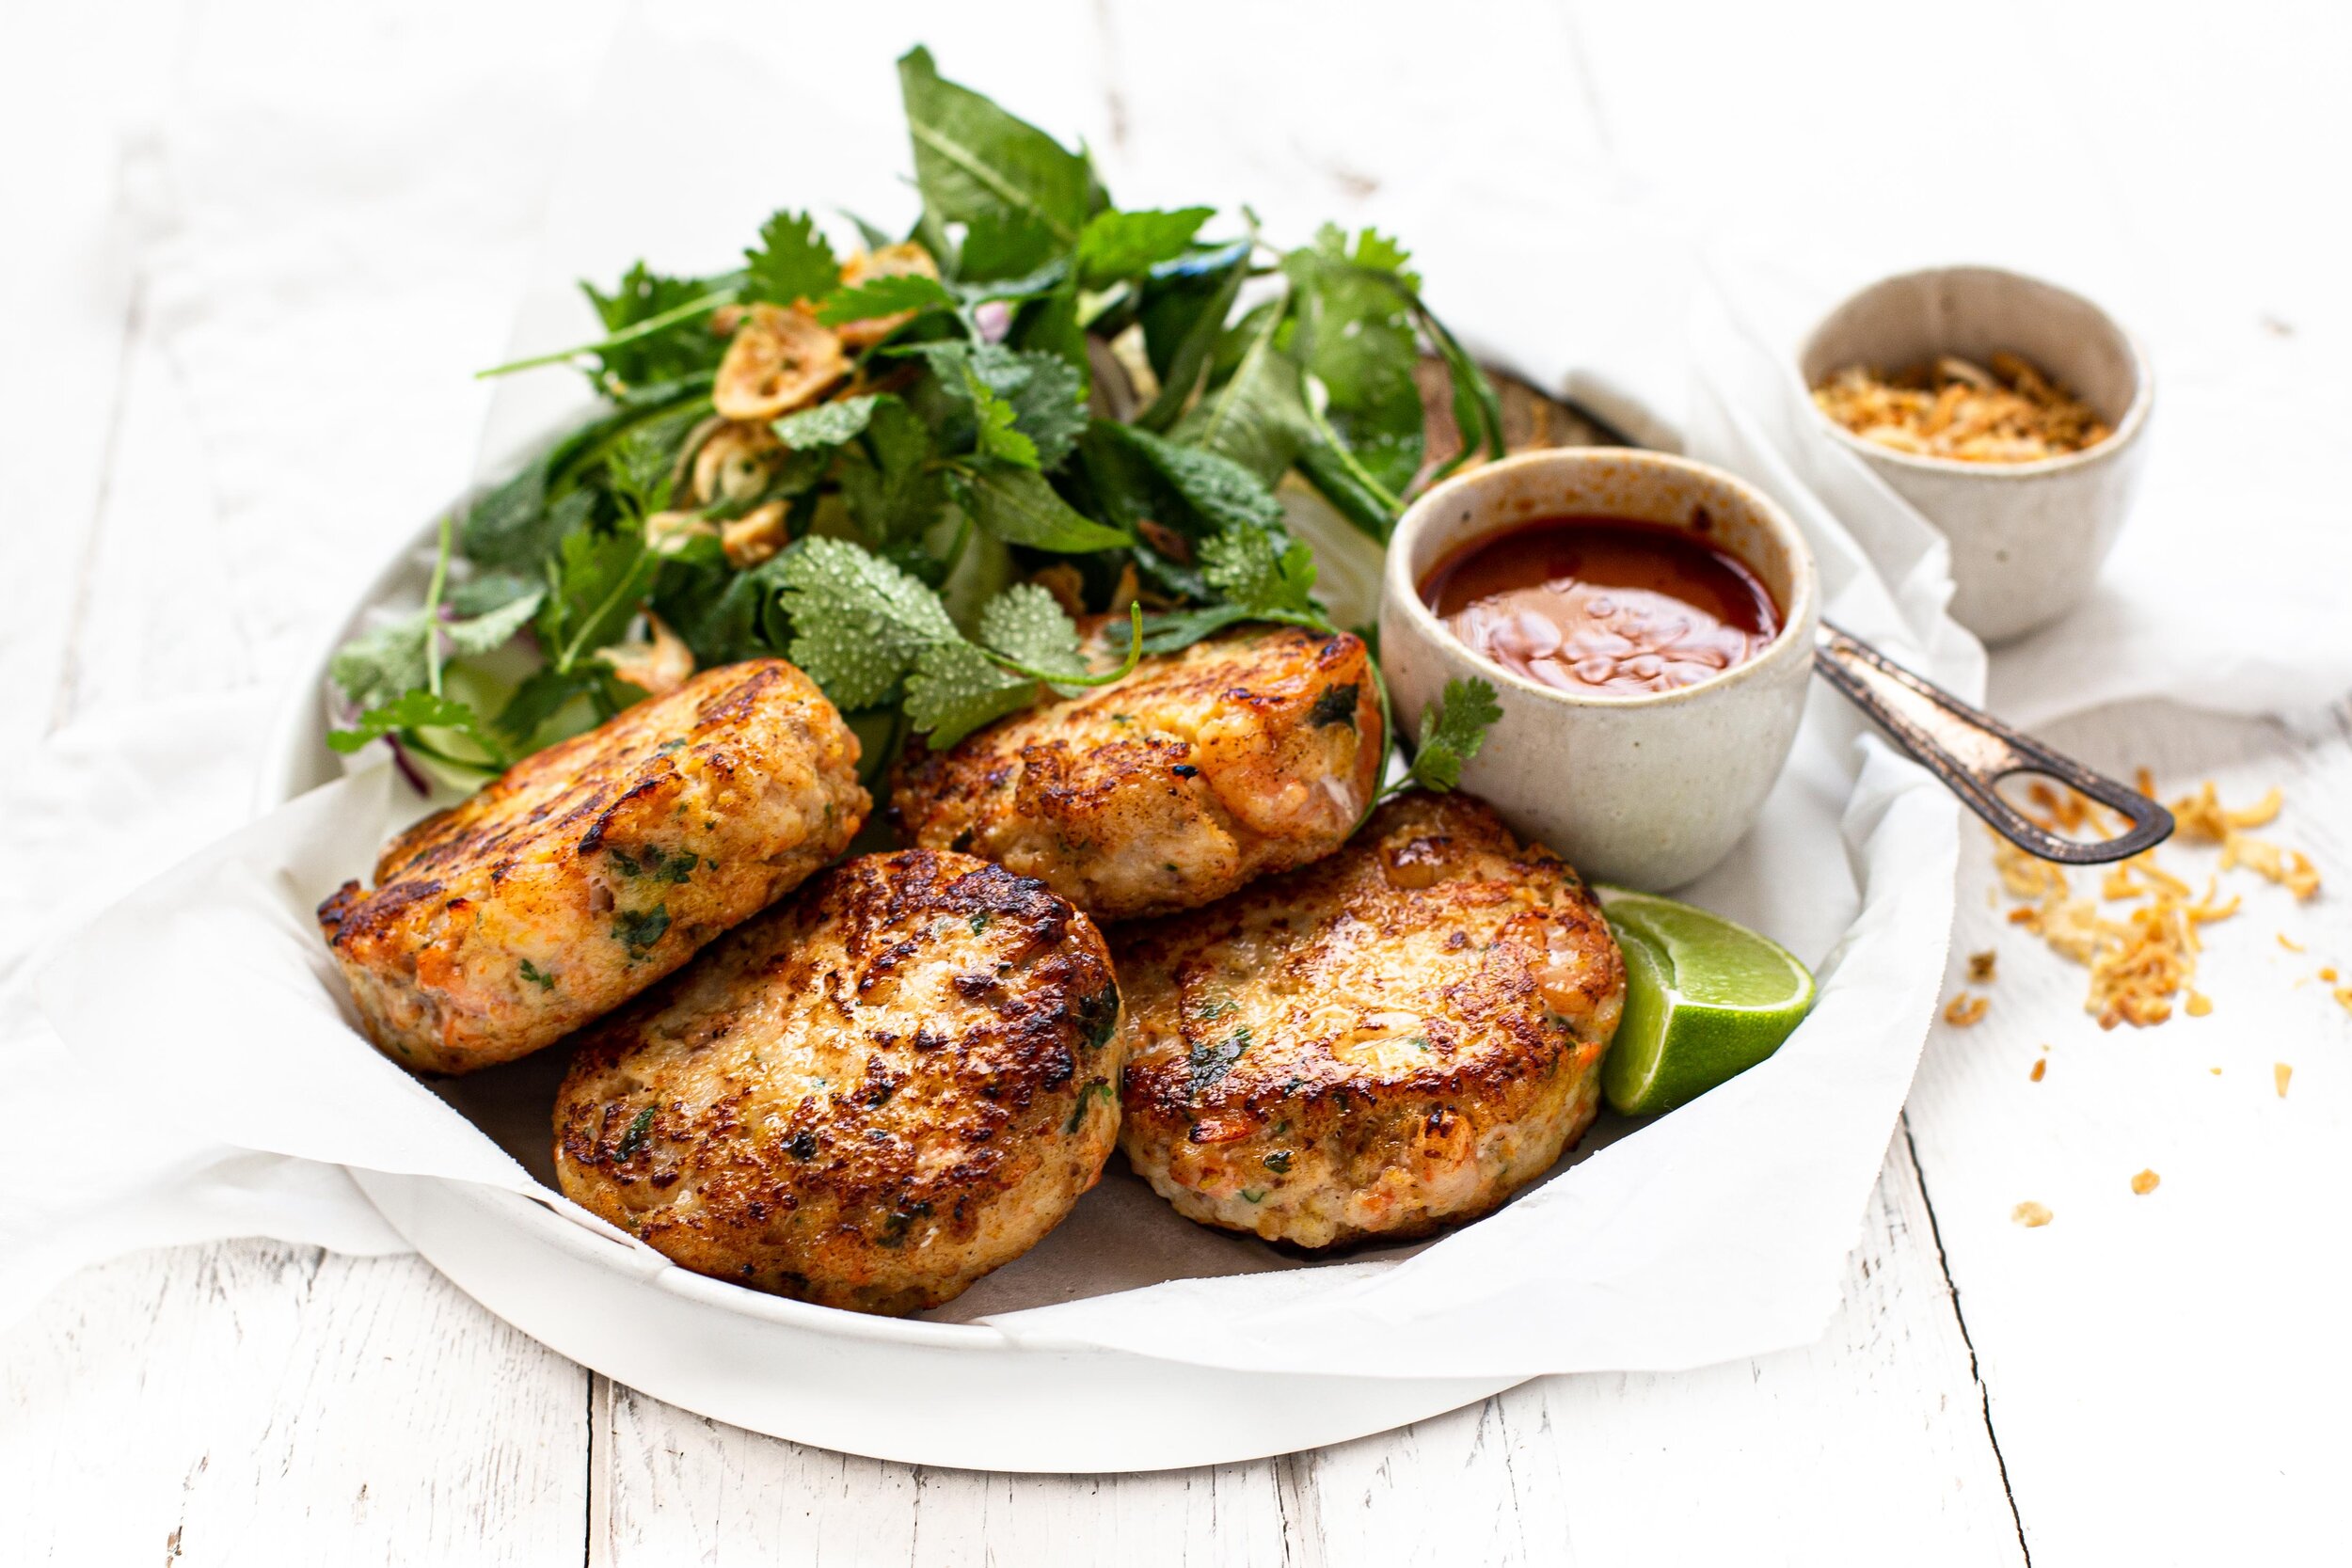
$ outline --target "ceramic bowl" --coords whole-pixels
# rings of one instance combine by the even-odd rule
[[[1534,451],[1468,472],[1430,490],[1406,511],[1391,540],[1380,619],[1382,658],[1401,735],[1416,735],[1421,715],[1452,678],[1482,677],[1496,689],[1502,715],[1465,770],[1461,787],[1493,804],[1518,833],[1550,846],[1589,877],[1659,892],[1691,881],[1721,861],[1754,822],[1793,743],[1810,680],[1819,596],[1812,555],[1797,526],[1768,498],[1724,471],[1667,454],[1608,449]],[[1455,546],[1515,524],[1551,515],[1613,516],[1662,524],[1694,533],[1742,560],[1767,585],[1785,618],[1781,631],[1755,658],[1675,691],[1608,697],[1570,694],[1522,677],[1455,641],[1422,599],[1419,583]]]
[[[2084,451],[2026,464],[1976,463],[1905,453],[1859,437],[1815,409],[1824,436],[1853,452],[1943,532],[1950,544],[1954,618],[1990,643],[2012,639],[2056,619],[2082,600],[2122,528],[2138,481],[2153,387],[2146,356],[2133,336],[2090,301],[2053,284],[1988,266],[1959,266],[1911,273],[1872,284],[1833,310],[1804,341],[1794,369],[1807,393],[1848,365],[1893,370],[1949,353],[1982,364],[1997,350],[2020,354],[2091,405],[2114,434]]]

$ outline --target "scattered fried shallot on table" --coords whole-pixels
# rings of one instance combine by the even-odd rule
[[[2160,863],[2154,848],[2119,863],[2100,875],[2097,899],[2077,894],[2065,870],[1995,838],[1994,854],[2003,887],[2016,903],[2007,919],[2042,937],[2056,952],[2090,971],[2086,1007],[2106,1029],[2122,1022],[2143,1028],[2170,1019],[2176,996],[2189,1017],[2207,1016],[2214,1005],[2191,986],[2202,942],[2201,928],[2238,912],[2239,895],[2220,896],[2219,874],[2249,870],[2306,901],[2319,894],[2320,876],[2307,856],[2249,832],[2277,819],[2284,800],[2276,788],[2249,808],[2227,808],[2211,782],[2170,803],[2181,842],[2217,844],[2222,848],[2218,868],[2201,893]],[[2109,814],[2087,798],[2037,782],[2029,786],[2024,813],[2055,833],[2109,828]],[[2121,920],[2102,910],[2102,903],[2137,903]],[[2153,778],[2143,768],[2138,781],[2143,793],[2154,796]]]

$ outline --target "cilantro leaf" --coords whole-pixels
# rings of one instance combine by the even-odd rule
[[[919,274],[900,274],[873,277],[853,287],[839,288],[824,297],[816,314],[821,325],[837,327],[848,323],[889,316],[899,312],[955,308],[956,296],[935,279]]]
[[[1311,548],[1300,543],[1278,539],[1261,530],[1246,529],[1221,533],[1202,543],[1199,554],[1204,578],[1229,601],[1263,611],[1306,615],[1318,613],[1310,595],[1318,573]]]
[[[625,531],[607,532],[584,530],[564,537],[557,560],[549,564],[551,590],[539,610],[536,632],[557,671],[568,673],[601,649],[620,640],[658,574],[663,558],[646,548],[641,533]]]
[[[1422,714],[1418,744],[1408,775],[1386,793],[1394,794],[1415,786],[1441,793],[1458,786],[1464,765],[1481,750],[1487,732],[1502,714],[1493,687],[1486,679],[1450,679],[1439,701]]]
[[[872,543],[884,546],[915,538],[937,522],[947,504],[945,476],[930,466],[932,436],[930,427],[897,398],[882,397],[870,411],[862,436],[846,447],[834,470],[845,504],[862,534]]]
[[[1006,543],[1062,553],[1078,553],[1126,546],[1133,542],[1124,533],[1088,518],[1071,507],[1038,472],[1029,468],[999,464],[959,469],[956,480],[960,501],[980,528]]]
[[[932,591],[902,569],[846,541],[814,536],[802,540],[780,557],[776,576],[794,635],[787,657],[811,675],[839,707],[848,711],[873,705],[889,698],[923,652],[938,644],[963,641]]]
[[[1406,267],[1411,256],[1399,242],[1368,226],[1358,231],[1351,250],[1347,234],[1337,225],[1327,222],[1319,228],[1312,249],[1326,259],[1392,275],[1409,290],[1417,292],[1421,286],[1420,275]]]
[[[1078,675],[1088,674],[1074,624],[1050,593],[1035,583],[1018,583],[1004,589],[982,607],[977,626],[978,641],[1009,660],[1041,671]]]
[[[610,337],[630,336],[576,351],[593,353],[597,369],[590,380],[608,393],[614,387],[640,388],[714,371],[723,354],[725,341],[708,330],[703,317],[722,301],[730,279],[673,277],[651,273],[641,260],[631,266],[610,295],[583,281],[580,285]]]
[[[1123,278],[1141,275],[1154,265],[1182,256],[1203,223],[1215,213],[1211,207],[1193,207],[1170,211],[1144,210],[1129,212],[1105,211],[1089,217],[1079,237],[1075,260],[1081,284],[1097,290]]]
[[[940,78],[928,50],[918,46],[898,60],[902,95],[913,148],[916,182],[925,204],[925,225],[940,239],[947,223],[966,224],[962,276],[1004,276],[1033,268],[1057,249],[1075,245],[1089,212],[1095,182],[1088,161],[977,92]]]
[[[492,771],[505,767],[506,752],[467,704],[420,689],[407,691],[390,702],[366,710],[353,728],[331,731],[326,738],[329,747],[340,754],[353,754],[375,739],[422,729],[441,729],[458,732],[489,756]]]
[[[761,228],[759,246],[746,250],[745,298],[787,307],[803,300],[819,300],[837,290],[840,270],[829,243],[808,214],[779,211]]]
[[[971,732],[1001,717],[1031,705],[1037,696],[1038,681],[1025,675],[1008,673],[974,645],[960,639],[926,649],[906,680],[905,711],[914,728],[928,733],[928,744],[936,750],[950,747]]]

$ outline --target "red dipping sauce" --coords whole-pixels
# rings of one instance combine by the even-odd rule
[[[1422,597],[1458,641],[1518,674],[1568,693],[1592,696],[1629,696],[1672,690],[1710,678],[1756,656],[1779,634],[1782,616],[1767,587],[1743,562],[1689,531],[1649,522],[1611,517],[1564,516],[1531,521],[1469,542],[1441,559],[1420,584]]]

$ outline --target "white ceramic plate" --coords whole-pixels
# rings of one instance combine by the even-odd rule
[[[1059,1472],[1137,1471],[1233,1462],[1344,1441],[1455,1408],[1512,1386],[1518,1379],[1343,1378],[1230,1371],[1101,1350],[1021,1344],[984,1325],[875,1318],[761,1294],[655,1260],[537,1202],[513,1193],[446,1180],[355,1170],[352,1175],[396,1229],[455,1284],[495,1314],[570,1357],[637,1389],[707,1416],[793,1441],[889,1460],[1004,1471]],[[360,619],[357,609],[310,662],[276,730],[260,776],[260,803],[267,810],[341,776],[340,762],[325,744],[326,660]],[[429,524],[385,567],[361,596],[360,607],[420,601],[438,524]]]

